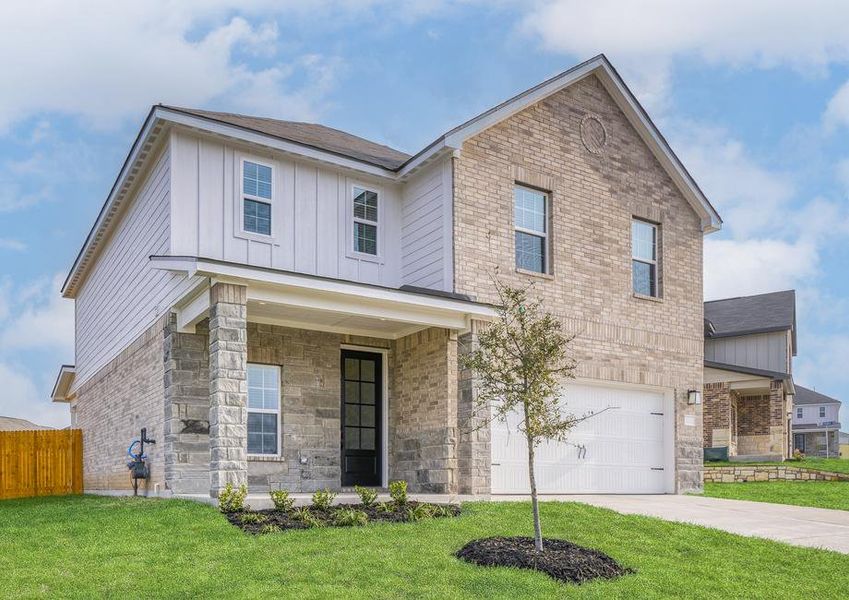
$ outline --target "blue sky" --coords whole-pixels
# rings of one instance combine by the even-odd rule
[[[151,104],[158,102],[320,122],[413,152],[461,121],[599,52],[607,53],[726,220],[724,231],[705,240],[706,297],[714,298],[793,288],[798,290],[799,352],[796,363],[796,382],[849,401],[849,122],[849,6],[841,2],[693,2],[463,1],[326,0],[313,3],[261,0],[152,1],[126,6],[110,1],[91,1],[82,10],[62,2],[37,0],[0,6],[0,72],[4,73],[0,107],[0,382],[0,413],[60,426],[67,422],[67,407],[51,405],[47,399],[59,364],[73,362],[73,306],[57,292]]]

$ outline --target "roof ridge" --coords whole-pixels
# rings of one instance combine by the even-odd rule
[[[708,300],[704,301],[705,304],[710,303],[744,299],[748,298],[752,298],[770,295],[785,293],[791,292],[795,294],[795,288],[789,288],[791,289],[779,290],[771,292],[766,292],[741,296],[731,297],[712,300]]]

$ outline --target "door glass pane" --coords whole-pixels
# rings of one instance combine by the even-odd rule
[[[345,427],[345,449],[359,449],[360,445],[360,429],[356,427]]]
[[[360,415],[361,423],[360,421],[360,425],[372,427],[375,426],[375,406],[362,405]]]
[[[362,381],[366,381],[371,382],[375,381],[375,362],[371,360],[361,360],[361,371],[360,378]]]
[[[359,379],[359,366],[360,360],[351,358],[345,358],[345,379]]]
[[[361,445],[361,449],[371,450],[375,450],[375,430],[368,428],[361,428],[360,431],[361,438],[360,439]]]
[[[375,383],[361,383],[361,393],[360,402],[364,404],[368,404],[372,405],[375,404]]]
[[[360,425],[360,421],[359,406],[355,404],[345,404],[345,424],[349,426],[355,426]]]
[[[351,403],[355,404],[360,402],[359,387],[360,384],[357,382],[345,381],[345,401]]]

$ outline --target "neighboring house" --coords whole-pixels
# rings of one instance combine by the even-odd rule
[[[49,427],[43,426],[35,424],[27,420],[18,418],[0,416],[0,431],[13,431],[36,430],[52,429]]]
[[[840,458],[849,459],[849,433],[839,432],[839,442]]]
[[[54,400],[70,402],[74,424],[84,431],[85,486],[89,492],[128,489],[125,448],[143,426],[157,444],[145,446],[152,469],[147,492],[216,495],[227,482],[247,483],[253,492],[279,486],[294,491],[385,484],[403,478],[414,492],[489,494],[527,491],[527,460],[521,437],[504,425],[470,420],[476,388],[471,374],[458,369],[458,354],[471,347],[479,328],[494,317],[492,273],[515,286],[535,282],[534,292],[577,338],[578,380],[568,385],[565,403],[572,412],[614,407],[576,430],[573,445],[549,444],[538,449],[538,484],[542,492],[682,492],[701,488],[701,390],[703,361],[702,237],[722,225],[717,214],[607,60],[601,55],[551,79],[454,128],[412,156],[324,126],[162,106],[153,107],[62,289],[76,305],[76,364],[61,371]]]
[[[839,414],[841,402],[833,398],[796,384],[796,391],[793,401],[792,428],[794,447],[809,456],[838,457],[840,453],[840,443],[838,437],[840,431]]]
[[[783,460],[792,454],[790,418],[794,388],[792,373],[792,360],[796,353],[796,325],[795,292],[791,290],[772,293],[705,302],[704,438],[704,447],[726,451],[731,459]]]

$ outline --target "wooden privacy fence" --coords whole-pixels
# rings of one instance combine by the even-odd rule
[[[82,432],[78,429],[59,430],[15,431],[0,431],[0,499],[72,494],[81,494],[83,490],[82,449]]]

